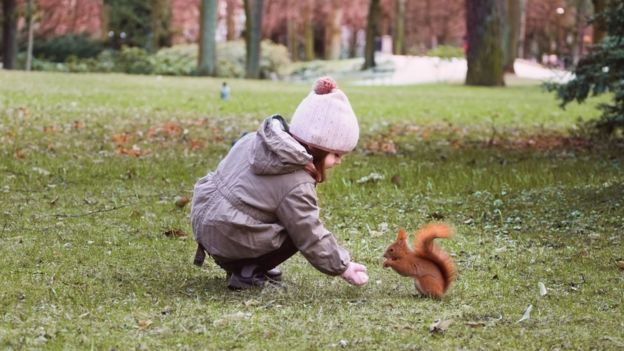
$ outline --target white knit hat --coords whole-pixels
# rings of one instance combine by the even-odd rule
[[[313,90],[298,106],[291,120],[289,131],[299,141],[311,146],[331,152],[343,154],[352,151],[355,147],[359,138],[359,128],[357,119],[347,97],[337,86],[336,82],[331,77],[323,77],[316,81]]]

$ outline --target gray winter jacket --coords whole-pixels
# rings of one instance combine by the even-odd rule
[[[331,275],[339,275],[345,271],[350,260],[349,253],[337,243],[335,238],[320,222],[314,179],[304,170],[304,166],[312,160],[312,156],[293,138],[285,130],[281,117],[274,116],[265,120],[257,132],[247,134],[236,143],[214,171],[199,180],[194,189],[191,215],[194,238],[212,255],[232,259],[253,258],[274,251],[280,247],[288,235],[308,261],[321,272]]]

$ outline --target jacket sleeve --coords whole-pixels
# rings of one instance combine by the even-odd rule
[[[277,209],[277,215],[297,248],[310,263],[318,270],[329,275],[340,275],[345,271],[350,261],[350,256],[347,250],[340,246],[333,235],[323,225],[320,220],[316,192],[313,184],[305,183],[299,185],[290,191],[282,200]]]

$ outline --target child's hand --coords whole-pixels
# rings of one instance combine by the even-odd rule
[[[346,271],[340,276],[344,279],[349,283],[353,285],[360,286],[365,285],[368,281],[367,268],[363,265],[354,262],[350,262]]]

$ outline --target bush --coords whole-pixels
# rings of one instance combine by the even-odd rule
[[[136,47],[124,47],[119,51],[105,50],[93,58],[81,58],[76,55],[69,55],[62,64],[52,64],[44,60],[37,60],[33,65],[33,69],[72,72],[120,72],[134,74],[187,75],[196,75],[198,55],[198,47],[194,44],[161,49],[155,54],[149,54],[146,50]],[[217,76],[226,77],[243,78],[245,74],[245,45],[243,41],[233,41],[218,44],[217,53]],[[289,68],[290,62],[287,50],[284,46],[267,41],[262,41],[261,48],[260,70],[262,78],[280,78],[286,75]]]
[[[96,57],[104,48],[102,41],[92,39],[84,34],[71,34],[44,40],[35,40],[33,44],[33,56],[49,61],[56,62],[64,62],[68,57],[73,56],[77,58],[87,58]],[[23,52],[27,49],[23,47]]]
[[[229,41],[229,42],[218,43],[217,54],[217,76],[222,77],[230,77],[243,78],[245,75],[246,50],[244,41]]]
[[[217,51],[217,76],[222,77],[234,77],[243,78],[245,75],[246,53],[245,45],[244,41],[230,41],[219,44]],[[276,44],[268,40],[263,40],[261,44],[260,73],[260,77],[265,79],[272,78],[280,78],[285,76],[291,62],[287,48],[280,44]]]
[[[453,46],[445,45],[441,45],[426,52],[425,56],[439,57],[444,59],[459,58],[464,58],[465,56],[463,48]]]
[[[164,75],[195,75],[197,66],[197,45],[181,45],[159,50],[154,57],[154,73]]]
[[[146,50],[136,47],[122,47],[121,51],[118,52],[115,58],[115,71],[133,74],[154,74],[155,61],[152,55],[148,54]]]

